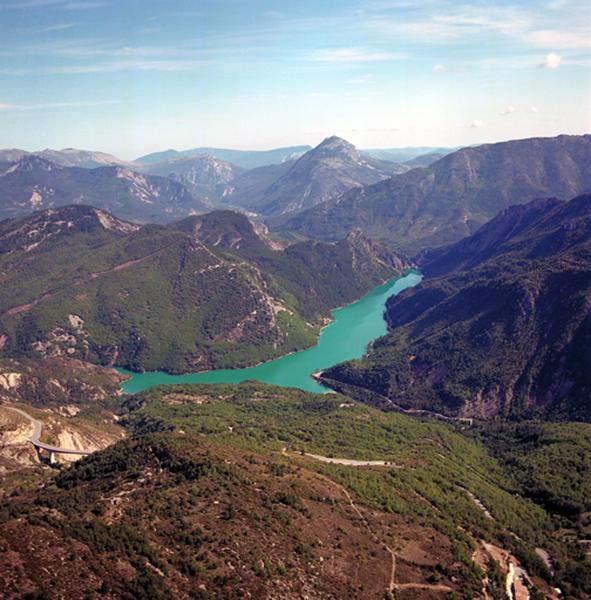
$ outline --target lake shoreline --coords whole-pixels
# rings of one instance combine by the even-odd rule
[[[369,343],[387,332],[387,326],[382,314],[387,298],[417,284],[423,276],[415,269],[408,269],[402,274],[376,286],[359,299],[331,310],[331,318],[320,330],[314,345],[245,367],[196,371],[180,374],[173,374],[162,371],[147,371],[139,374],[117,366],[117,370],[128,378],[121,386],[122,393],[133,394],[158,385],[201,383],[238,383],[251,379],[267,383],[289,387],[298,387],[307,391],[325,393],[329,391],[314,375],[339,362],[362,357]],[[339,323],[339,316],[342,326],[335,331],[334,325]],[[341,311],[347,311],[344,316]]]

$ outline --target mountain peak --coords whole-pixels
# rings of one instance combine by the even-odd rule
[[[362,164],[367,166],[368,162],[361,155],[357,150],[355,146],[346,140],[334,135],[324,139],[321,143],[312,150],[302,156],[300,160],[305,159],[328,159],[330,160],[335,159],[339,160],[352,161],[358,164]]]
[[[348,150],[352,150],[356,151],[355,146],[346,140],[336,135],[332,135],[324,139],[316,148],[317,149],[324,148],[338,150],[344,149]]]
[[[244,214],[229,210],[217,210],[209,213],[189,217],[175,224],[176,228],[189,234],[206,245],[230,251],[235,250],[260,250],[271,246],[270,242],[262,235],[257,232],[252,222]]]
[[[249,206],[241,204],[247,208],[251,208],[264,215],[273,217],[301,210],[327,201],[353,188],[372,184],[391,176],[391,165],[361,155],[351,143],[337,136],[329,136],[317,146],[304,154],[277,175],[277,170],[273,169],[270,183],[266,189],[256,189],[256,200]]]

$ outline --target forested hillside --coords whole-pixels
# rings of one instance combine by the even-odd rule
[[[511,207],[471,237],[451,246],[422,255],[425,272],[440,276],[425,279],[418,287],[390,299],[387,305],[387,318],[392,332],[375,342],[365,359],[336,366],[324,372],[324,378],[338,389],[369,390],[402,407],[434,410],[457,416],[491,418],[495,417],[540,416],[546,418],[591,420],[591,196],[587,195],[563,203],[552,200]]]

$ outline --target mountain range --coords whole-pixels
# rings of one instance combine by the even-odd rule
[[[139,164],[152,164],[182,158],[190,158],[194,156],[206,154],[216,159],[231,163],[243,169],[250,169],[273,164],[278,164],[295,159],[312,149],[307,145],[259,151],[213,148],[209,147],[200,147],[183,151],[179,151],[172,149],[142,156],[133,161]]]
[[[590,136],[564,136],[513,141],[461,149],[450,153],[427,152],[398,163],[375,159],[334,135],[313,148],[298,147],[255,153],[261,160],[273,163],[246,169],[221,157],[233,158],[231,153],[221,151],[218,158],[201,150],[157,153],[130,164],[102,153],[70,149],[32,153],[15,150],[0,151],[0,218],[16,217],[38,209],[76,203],[90,204],[132,221],[165,223],[220,207],[244,211],[267,223],[272,230],[291,239],[311,238],[334,242],[356,228],[407,254],[455,241],[473,232],[505,206],[539,197],[557,196],[564,199],[591,190],[590,161]]]
[[[36,210],[58,207],[71,204],[89,204],[114,213],[120,217],[142,222],[158,222],[169,221],[197,212],[211,211],[212,205],[207,200],[189,191],[186,186],[169,178],[141,174],[120,166],[109,166],[97,168],[65,167],[35,155],[28,155],[4,168],[0,173],[0,218],[9,218],[27,214]]]
[[[114,213],[118,217],[139,222],[169,222],[187,215],[206,212],[217,206],[230,206],[249,211],[283,214],[324,201],[352,187],[379,181],[396,170],[394,165],[363,157],[346,141],[333,137],[305,153],[299,159],[291,158],[303,154],[292,149],[282,162],[248,170],[207,153],[188,151],[184,153],[159,153],[139,162],[126,163],[106,154],[68,149],[60,151],[46,150],[35,153],[12,150],[0,151],[0,218],[14,217],[39,209],[78,203],[90,204]],[[269,161],[277,159],[283,150],[260,153]],[[400,165],[399,170],[408,170],[410,166]]]
[[[117,219],[101,209],[83,206],[67,206],[0,223],[0,270],[3,284],[0,290],[0,350],[16,357],[36,355],[63,355],[106,364],[115,364],[138,370],[198,371],[218,367],[246,366],[312,345],[331,308],[353,301],[374,286],[401,273],[409,264],[406,260],[374,243],[356,231],[337,244],[304,242],[281,249],[258,233],[244,215],[226,211],[190,218],[167,227],[155,225],[140,226]]]
[[[438,158],[433,154],[420,156],[406,163],[393,164],[359,153],[349,142],[332,136],[313,149],[306,146],[252,152],[203,148],[183,152],[167,151],[148,155],[130,163],[105,153],[67,148],[59,151],[48,149],[32,153],[16,149],[0,150],[0,171],[7,175],[17,170],[21,176],[3,179],[2,200],[0,204],[0,217],[18,216],[34,209],[80,202],[92,204],[113,212],[116,216],[141,222],[167,222],[190,214],[206,212],[216,206],[231,207],[267,215],[284,214],[323,202],[351,188],[376,182],[391,175],[429,164]],[[135,189],[125,189],[116,179],[135,179]],[[181,186],[168,185],[164,180],[148,179],[153,176],[172,180]],[[89,170],[102,169],[91,175],[68,168]]]
[[[266,216],[279,215],[295,212],[324,203],[350,189],[372,184],[385,179],[393,173],[395,167],[390,163],[366,157],[359,153],[354,146],[341,138],[332,136],[296,160],[269,167],[263,167],[249,172],[234,182],[234,190],[228,197],[228,201],[234,205]]]
[[[353,189],[320,205],[282,219],[268,222],[272,228],[324,240],[337,240],[354,227],[359,227],[369,235],[412,254],[426,248],[454,242],[470,234],[508,205],[527,202],[536,198],[554,196],[565,199],[591,190],[591,135],[563,136],[553,138],[534,138],[465,148],[449,154],[427,167],[414,169],[372,185]]]
[[[417,259],[427,277],[418,287],[388,300],[385,314],[392,332],[375,342],[364,360],[336,365],[322,375],[335,388],[355,392],[356,397],[368,397],[386,407],[392,404],[408,409],[429,409],[453,416],[485,418],[502,417],[540,417],[591,420],[591,211],[591,195],[583,195],[569,201],[539,200],[506,209],[471,236],[452,245],[422,253]]]
[[[39,157],[56,164],[65,167],[78,167],[91,169],[106,166],[120,166],[130,168],[132,163],[120,159],[112,155],[103,152],[82,150],[71,148],[66,148],[61,150],[47,149],[35,152],[28,152],[17,149],[10,149],[0,150],[0,164],[16,162],[28,156],[34,156]]]
[[[379,159],[399,164],[408,163],[418,159],[424,156],[434,156],[436,155],[441,157],[460,148],[431,147],[427,146],[417,146],[415,147],[369,149],[363,149],[362,152],[366,155]]]

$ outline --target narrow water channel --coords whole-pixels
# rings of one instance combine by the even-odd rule
[[[310,375],[341,362],[363,356],[369,342],[385,334],[387,330],[383,315],[386,300],[391,296],[419,283],[422,277],[418,272],[412,271],[404,275],[375,288],[359,300],[332,312],[333,321],[323,329],[315,346],[253,367],[238,369],[228,369],[178,375],[172,375],[162,372],[156,371],[139,374],[121,370],[132,377],[121,385],[123,392],[133,394],[161,384],[212,383],[239,383],[246,380],[256,380],[266,383],[298,388],[314,392],[324,392],[328,390],[316,382]]]

